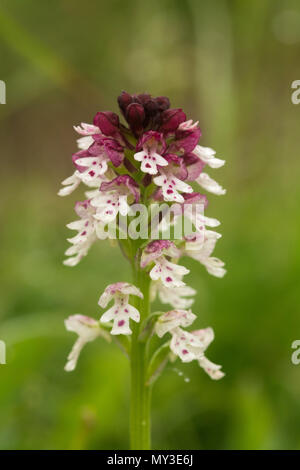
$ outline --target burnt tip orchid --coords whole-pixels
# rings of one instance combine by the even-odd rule
[[[178,358],[184,363],[194,361],[215,381],[225,376],[220,367],[206,358],[205,351],[214,338],[212,327],[187,331],[197,317],[190,309],[197,291],[185,283],[190,271],[182,263],[187,256],[201,264],[209,274],[221,279],[225,273],[224,262],[212,255],[221,233],[210,230],[221,224],[218,220],[204,215],[208,202],[207,193],[222,195],[227,191],[205,171],[222,167],[225,163],[212,148],[199,145],[201,134],[199,123],[189,119],[181,108],[171,108],[169,98],[162,96],[154,97],[147,93],[131,94],[123,91],[117,99],[121,115],[108,111],[98,111],[90,124],[84,122],[73,127],[79,135],[77,142],[78,149],[72,156],[74,173],[64,180],[58,194],[66,197],[82,184],[86,187],[84,198],[75,204],[77,219],[66,226],[76,234],[68,239],[70,246],[66,252],[65,266],[75,266],[84,258],[96,241],[113,238],[117,239],[121,252],[130,263],[133,275],[132,283],[118,281],[105,287],[99,299],[99,318],[95,319],[78,314],[69,317],[65,322],[66,329],[78,335],[65,367],[68,372],[75,369],[80,353],[86,343],[101,338],[109,341],[113,338],[130,359],[131,377],[131,419],[130,432],[132,449],[150,449],[150,422],[149,418],[150,392],[153,384],[166,366]],[[170,308],[165,312],[151,311],[151,303],[156,299]],[[178,225],[188,223],[190,228],[177,236]],[[163,341],[157,350],[157,339]],[[159,205],[158,211],[152,211]],[[167,230],[168,236],[162,236]]]

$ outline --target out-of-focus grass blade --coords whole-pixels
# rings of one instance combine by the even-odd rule
[[[64,61],[60,58],[56,56],[50,48],[40,42],[12,17],[0,7],[0,35],[6,43],[18,53],[28,60],[37,68],[57,84],[64,87],[73,79],[76,78],[76,72]]]

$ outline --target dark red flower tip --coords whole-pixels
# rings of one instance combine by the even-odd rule
[[[186,115],[183,111],[183,110],[179,108],[177,109],[168,109],[164,111],[163,112],[161,116],[162,120],[162,123],[160,129],[164,132],[175,132],[178,127],[181,123],[186,121]]]
[[[165,111],[165,110],[169,109],[170,106],[170,102],[168,98],[164,96],[161,96],[156,98],[155,97],[155,101],[157,105],[159,110],[161,111]]]
[[[150,99],[144,103],[144,107],[146,114],[150,117],[154,116],[158,111],[159,113],[158,103],[157,105],[156,100],[151,98],[152,99]]]
[[[124,91],[118,97],[118,103],[121,110],[124,116],[126,115],[126,110],[129,105],[133,102],[133,96],[128,93]]]
[[[145,117],[145,112],[144,108],[142,104],[136,103],[132,103],[127,107],[126,112],[126,119],[130,127],[134,134],[140,134],[143,130],[143,124]]]
[[[98,126],[103,134],[107,136],[111,136],[115,134],[118,132],[120,123],[119,122],[119,118],[117,114],[109,111],[104,111],[106,112],[98,112],[95,116],[93,122],[94,125]]]
[[[193,151],[199,140],[201,136],[201,132],[200,128],[194,128],[196,129],[186,130],[182,130],[180,129],[176,131],[175,135],[175,139],[176,139],[173,145],[179,149],[183,149],[185,153],[189,153]]]
[[[137,101],[138,102],[143,105],[148,101],[151,100],[151,95],[147,93],[140,93],[142,94],[134,95],[134,96]]]

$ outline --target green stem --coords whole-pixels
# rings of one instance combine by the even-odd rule
[[[150,449],[151,443],[150,414],[151,390],[151,386],[146,386],[145,382],[148,360],[147,347],[147,343],[139,341],[138,337],[140,332],[140,326],[143,321],[150,313],[150,302],[149,293],[150,283],[149,274],[139,268],[139,258],[134,268],[134,284],[140,289],[143,294],[144,298],[136,300],[136,307],[139,311],[141,316],[140,323],[135,323],[132,327],[133,330],[131,348],[131,389],[130,412],[130,431],[131,449],[136,450],[145,450]]]

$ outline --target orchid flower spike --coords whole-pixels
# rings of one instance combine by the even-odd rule
[[[205,213],[209,206],[208,193],[223,196],[227,191],[209,175],[211,171],[222,167],[225,161],[217,157],[214,149],[200,145],[201,131],[198,121],[191,120],[181,108],[172,108],[166,96],[154,97],[147,93],[132,94],[123,91],[117,99],[121,115],[111,111],[98,111],[89,123],[83,122],[73,128],[78,135],[76,149],[71,157],[73,169],[70,176],[64,179],[58,192],[59,196],[68,196],[80,186],[85,188],[83,200],[75,203],[76,220],[66,226],[76,234],[67,240],[71,245],[66,251],[65,266],[74,267],[88,254],[94,243],[107,238],[119,248],[133,271],[134,285],[127,282],[118,282],[108,285],[100,297],[98,304],[104,310],[99,321],[78,314],[70,316],[65,322],[67,330],[77,333],[78,337],[69,355],[65,370],[74,370],[80,353],[85,344],[99,337],[109,340],[113,338],[131,361],[132,387],[131,431],[133,449],[149,448],[149,414],[145,406],[147,390],[159,376],[168,362],[179,357],[184,362],[196,361],[212,379],[217,380],[224,376],[220,366],[206,358],[205,351],[214,338],[213,328],[187,330],[197,318],[190,309],[197,291],[185,283],[185,277],[190,271],[184,264],[184,258],[188,257],[204,266],[207,272],[221,279],[226,273],[224,262],[213,255],[221,234],[213,230],[220,225],[220,221]],[[170,306],[166,313],[150,310],[153,300]],[[149,344],[155,334],[157,343],[162,337],[164,342],[155,350],[155,343]],[[180,236],[176,230],[181,225]]]

